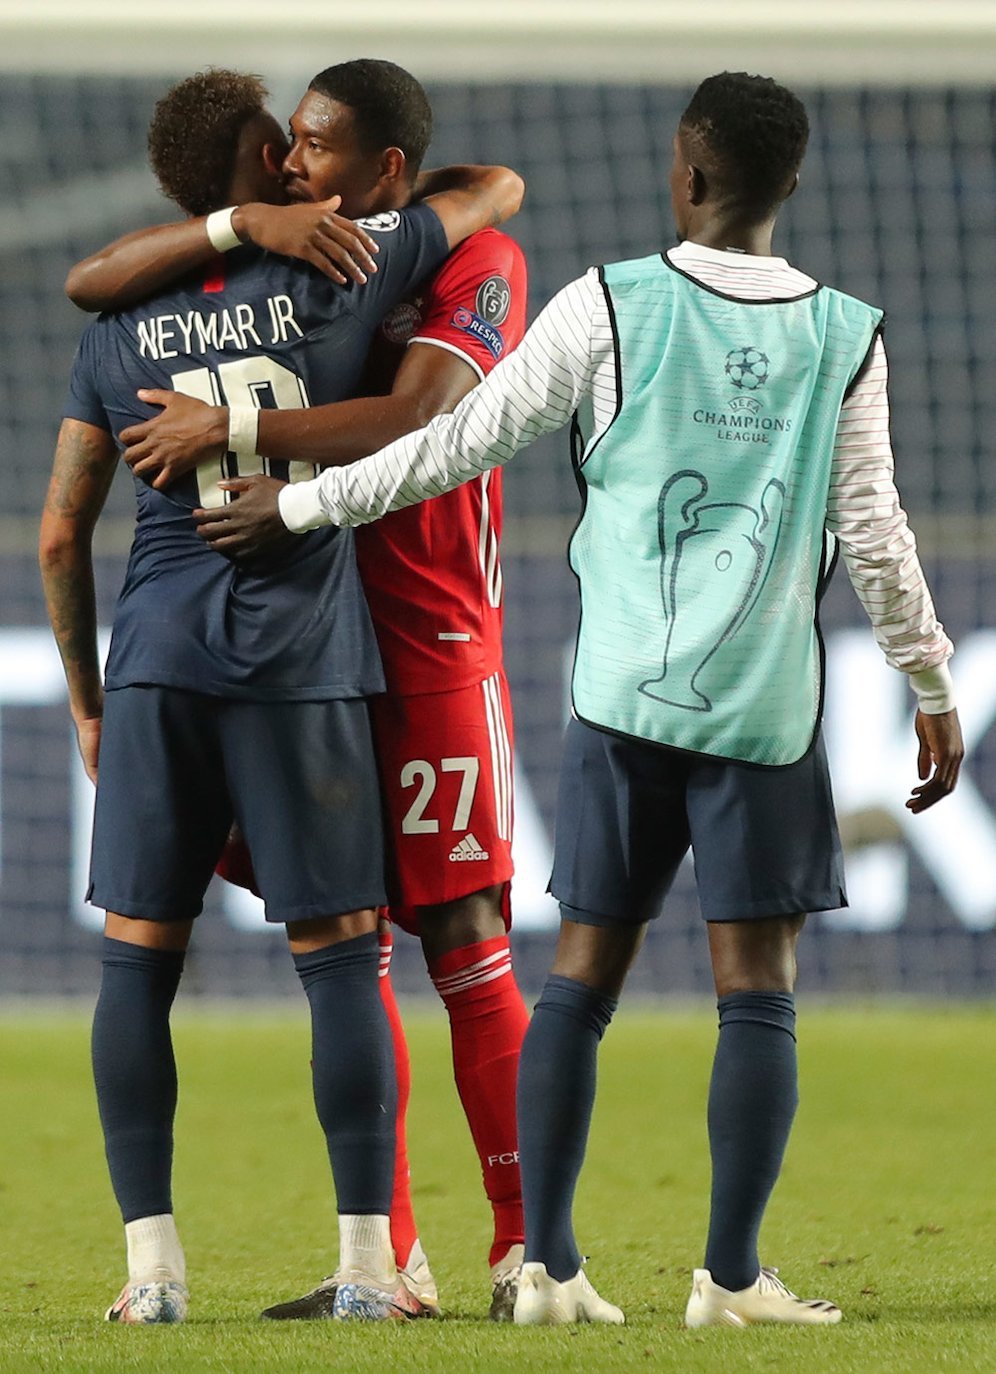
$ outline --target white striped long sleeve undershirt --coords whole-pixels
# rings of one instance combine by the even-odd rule
[[[524,444],[567,423],[584,397],[591,397],[595,435],[609,425],[616,410],[616,364],[609,310],[595,270],[564,287],[539,316],[519,346],[450,414],[349,467],[329,468],[313,481],[282,489],[280,511],[288,527],[299,532],[322,524],[357,525],[448,490],[490,468],[505,464]],[[887,391],[888,370],[884,346],[878,338],[866,368],[844,404],[837,428],[826,524],[838,540],[848,574],[890,665],[909,674],[922,710],[935,713],[952,709],[954,692],[946,663],[953,649],[937,618],[895,484]],[[670,260],[707,286],[744,300],[786,298],[814,289],[814,281],[779,258],[751,257],[686,243],[670,251]]]

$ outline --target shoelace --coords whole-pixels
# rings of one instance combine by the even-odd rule
[[[781,1296],[797,1301],[799,1300],[777,1276],[778,1272],[776,1268],[762,1268],[759,1275],[758,1286],[759,1292],[773,1292]]]

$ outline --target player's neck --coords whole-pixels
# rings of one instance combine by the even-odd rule
[[[701,223],[689,227],[686,241],[717,250],[728,250],[755,256],[772,256],[772,237],[775,221],[770,220],[760,224],[747,223],[719,213],[704,216]]]

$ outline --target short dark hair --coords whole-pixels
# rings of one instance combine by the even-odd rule
[[[354,116],[354,126],[363,151],[372,154],[390,147],[400,148],[405,154],[408,173],[413,178],[420,166],[430,143],[432,132],[432,111],[424,88],[409,72],[391,62],[373,59],[357,59],[332,66],[317,74],[310,83],[310,89],[351,109]]]
[[[702,169],[718,178],[720,193],[757,220],[766,219],[788,193],[804,156],[810,127],[804,105],[794,94],[770,78],[743,73],[723,72],[701,82],[679,122],[679,134],[692,137],[690,152],[701,151],[707,164]]]
[[[233,175],[240,135],[248,122],[265,110],[268,92],[259,76],[211,67],[176,84],[157,102],[148,133],[149,160],[163,192],[191,216],[201,215],[224,206]]]

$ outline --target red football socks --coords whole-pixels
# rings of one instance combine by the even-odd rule
[[[512,1245],[524,1242],[515,1109],[518,1058],[529,1018],[512,969],[508,938],[500,936],[449,952],[429,964],[430,975],[446,1007],[450,1020],[455,1080],[481,1163],[486,1193],[494,1211],[495,1233],[489,1261],[492,1265],[502,1259]]]
[[[406,1117],[411,1085],[411,1069],[407,1043],[389,972],[393,945],[392,931],[382,926],[379,933],[380,947],[379,983],[381,998],[390,1026],[394,1050],[398,1091],[397,1103],[395,1173],[390,1216],[391,1239],[398,1267],[404,1268],[418,1234],[412,1207],[409,1164],[406,1135]]]

